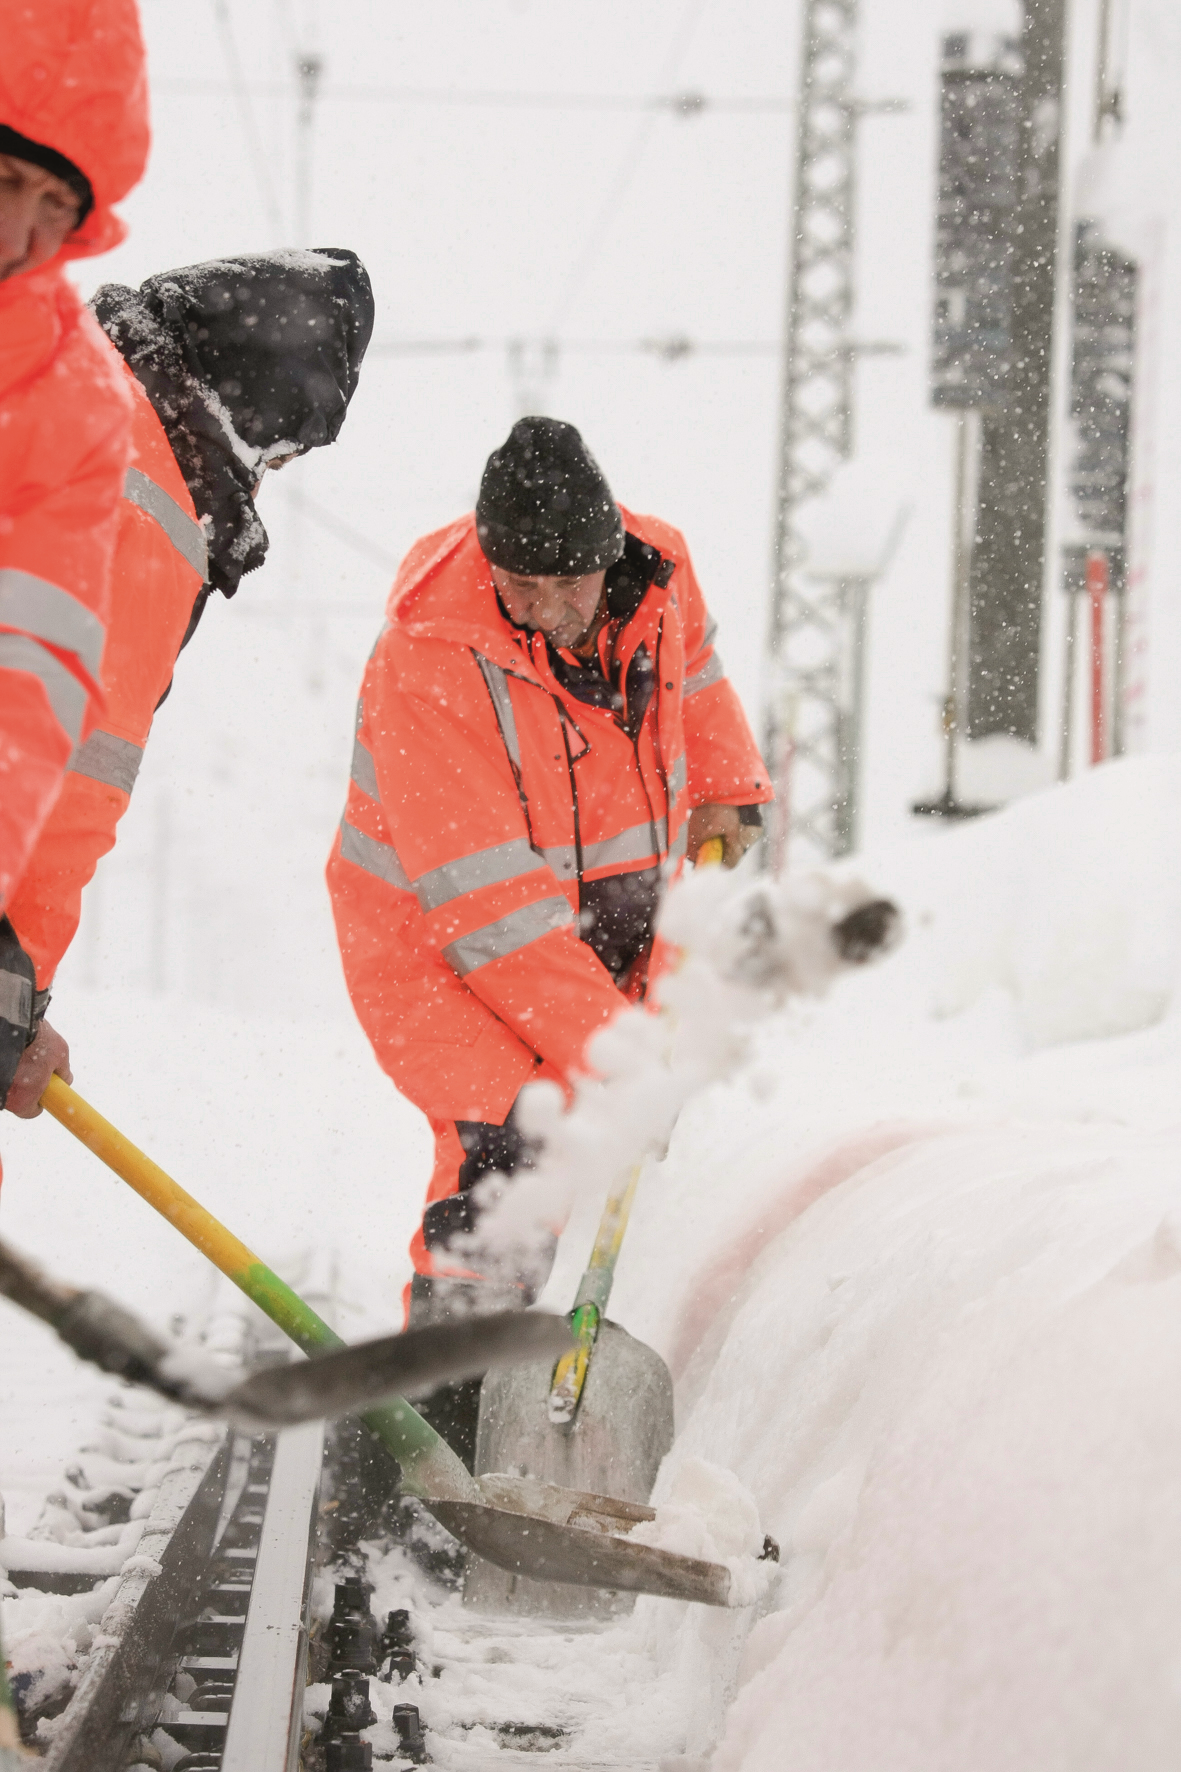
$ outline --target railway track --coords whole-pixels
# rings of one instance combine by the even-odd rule
[[[245,1436],[184,1414],[125,1387],[112,1397],[96,1433],[45,1504],[40,1522],[27,1540],[0,1539],[0,1559],[19,1602],[5,1620],[27,1747],[41,1754],[47,1772],[126,1772],[135,1766],[172,1772],[284,1772],[299,1765],[308,1638],[307,1607],[320,1499],[325,1430],[318,1424],[277,1435]],[[276,1350],[258,1344],[257,1331],[238,1312],[223,1314],[201,1337],[229,1363],[246,1367]],[[49,1631],[65,1631],[63,1651],[47,1655]]]
[[[178,1411],[125,1387],[111,1400],[99,1431],[45,1507],[42,1527],[28,1541],[0,1540],[0,1556],[23,1604],[58,1604],[79,1651],[66,1681],[41,1681],[5,1622],[29,1744],[48,1772],[368,1772],[373,1766],[434,1764],[445,1772],[548,1766],[555,1772],[645,1772],[657,1759],[603,1748],[602,1717],[613,1705],[609,1688],[599,1693],[584,1663],[600,1625],[486,1616],[461,1604],[459,1547],[417,1503],[398,1497],[394,1463],[358,1422],[251,1437],[185,1418]],[[241,1320],[231,1326],[229,1358],[245,1364],[267,1355]]]

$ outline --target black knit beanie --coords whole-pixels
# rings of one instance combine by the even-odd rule
[[[488,458],[475,511],[477,536],[490,563],[524,576],[583,576],[612,566],[624,552],[624,531],[621,515],[605,478],[574,426],[546,417],[524,417],[515,424],[506,442]]]
[[[8,125],[0,123],[0,154],[35,165],[65,182],[79,201],[79,213],[76,227],[81,225],[94,208],[94,194],[89,179],[73,162],[56,150],[24,136]]]

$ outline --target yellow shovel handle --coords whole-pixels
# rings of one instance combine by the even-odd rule
[[[231,1279],[239,1282],[250,1269],[263,1265],[258,1257],[153,1161],[59,1077],[54,1074],[41,1098],[42,1105],[61,1123]]]
[[[724,840],[720,835],[708,839],[701,845],[696,856],[695,865],[699,867],[719,864],[723,861],[725,849]]]
[[[227,1276],[306,1353],[344,1346],[340,1337],[284,1281],[187,1192],[61,1079],[54,1075],[41,1098],[44,1107]],[[479,1491],[459,1459],[411,1405],[396,1397],[367,1411],[362,1418],[401,1463],[404,1488],[424,1498],[478,1499]]]

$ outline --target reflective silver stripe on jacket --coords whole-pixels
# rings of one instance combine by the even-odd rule
[[[486,886],[498,884],[529,875],[545,867],[545,862],[522,837],[475,852],[439,866],[418,877],[412,887],[424,912],[432,911],[460,897]]]
[[[708,619],[706,628],[702,643],[702,648],[712,645],[718,630],[718,623],[711,615]]]
[[[686,754],[682,752],[673,765],[668,777],[667,787],[670,803],[674,802],[687,787],[687,763]]]
[[[675,862],[679,860],[687,853],[688,833],[688,820],[686,820],[669,848],[668,857],[669,862]]]
[[[380,800],[374,759],[358,735],[354,742],[350,775],[352,781],[361,791],[374,800]]]
[[[460,978],[541,938],[555,929],[574,926],[574,914],[565,896],[549,897],[517,910],[447,945],[441,952]]]
[[[572,880],[576,877],[577,859],[574,845],[561,845],[541,848],[541,853],[545,861],[558,878],[564,880]]]
[[[609,866],[620,866],[641,861],[656,861],[666,845],[667,821],[662,817],[655,825],[650,821],[634,826],[612,837],[583,846],[583,860],[584,872]]]
[[[54,583],[18,569],[0,568],[0,627],[15,628],[35,638],[76,654],[97,679],[106,635],[102,622],[75,597]]]
[[[26,672],[37,677],[43,684],[53,712],[73,745],[77,745],[87,705],[87,692],[77,678],[51,653],[37,641],[24,635],[0,632],[0,667]]]
[[[26,976],[0,969],[0,1018],[19,1028],[28,1028],[32,1020],[33,1004],[33,987]]]
[[[208,545],[204,527],[193,518],[161,487],[138,468],[130,467],[126,472],[123,490],[124,497],[155,520],[176,550],[205,582],[208,576]]]
[[[688,697],[721,680],[726,673],[720,655],[715,651],[711,657],[701,669],[686,678],[683,691],[683,696]]]
[[[519,772],[521,765],[520,747],[508,683],[508,675],[502,668],[478,653],[474,653],[475,659],[488,688],[504,743],[514,768]]]
[[[143,757],[143,748],[127,740],[101,730],[95,730],[72,758],[69,767],[72,772],[111,786],[131,795]]]
[[[397,889],[411,891],[410,884],[392,845],[371,837],[351,825],[345,818],[341,820],[341,856],[347,860]]]

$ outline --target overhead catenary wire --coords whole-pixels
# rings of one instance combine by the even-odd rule
[[[621,208],[623,200],[638,168],[660,112],[652,108],[644,114],[617,166],[615,174],[596,212],[584,241],[559,289],[545,331],[552,334],[562,324],[607,229]],[[708,0],[688,0],[684,15],[666,57],[659,81],[661,85],[673,82]]]
[[[246,82],[238,52],[227,0],[210,0],[230,80],[230,89],[237,103],[244,133],[265,209],[277,239],[282,237],[284,227],[283,216],[271,175],[270,167],[254,113],[249,86]]]
[[[398,559],[361,532],[342,520],[322,505],[301,493],[298,497],[299,507],[321,527],[334,535],[360,554],[389,571],[397,570]],[[294,489],[289,496],[293,501],[296,497]]]
[[[388,87],[363,84],[325,84],[318,94],[318,101],[370,102],[429,107],[460,107],[566,111],[650,112],[688,119],[712,112],[781,115],[795,110],[795,100],[779,95],[712,95],[696,89],[647,94],[615,94],[548,91],[477,90]],[[170,97],[201,97],[238,96],[239,87],[219,81],[161,77],[153,81],[153,92]],[[291,82],[242,82],[241,92],[259,97],[290,98]]]
[[[374,341],[368,349],[367,360],[377,357],[459,355],[510,349],[523,343],[534,342],[550,344],[558,353],[581,354],[647,354],[669,363],[700,355],[735,356],[767,356],[780,354],[782,341],[758,340],[695,340],[685,335],[674,334],[663,338],[629,339],[549,339],[532,341],[517,335],[510,337],[463,336],[454,338],[387,339]]]

